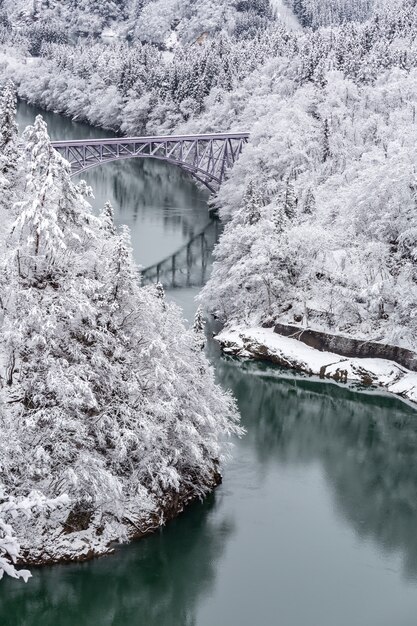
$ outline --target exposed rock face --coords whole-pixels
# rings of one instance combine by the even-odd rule
[[[88,505],[83,505],[83,503],[77,503],[73,510],[69,514],[65,523],[63,532],[70,534],[71,532],[78,531],[87,530],[92,520],[93,516],[93,512]]]

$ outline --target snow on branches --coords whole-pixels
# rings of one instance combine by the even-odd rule
[[[15,533],[13,526],[13,520],[22,517],[27,520],[33,515],[42,511],[47,510],[51,511],[67,504],[69,499],[64,495],[54,499],[48,499],[39,492],[33,491],[28,496],[19,499],[7,495],[0,485],[0,581],[5,574],[13,578],[21,579],[26,583],[32,574],[26,569],[17,569],[16,563],[21,555],[20,550],[21,548]]]
[[[16,90],[14,84],[10,81],[8,81],[2,93],[0,100],[0,118],[1,122],[0,131],[0,165],[1,173],[5,175],[15,166],[17,156],[17,126],[15,117],[16,115]]]
[[[89,554],[105,552],[112,541],[125,539],[155,527],[179,511],[191,499],[204,496],[219,481],[219,467],[227,451],[222,440],[240,431],[234,401],[215,384],[213,372],[202,352],[196,350],[194,333],[184,328],[178,308],[168,303],[156,287],[140,287],[138,270],[132,258],[129,230],[115,228],[112,208],[108,203],[99,216],[93,215],[86,199],[88,188],[71,183],[68,165],[51,147],[45,124],[40,116],[23,134],[23,154],[20,175],[27,182],[18,189],[13,212],[15,220],[10,226],[0,260],[1,326],[0,398],[3,414],[0,429],[0,447],[6,437],[15,444],[2,447],[0,477],[10,498],[20,499],[36,491],[48,502],[58,500],[63,505],[55,509],[37,507],[36,516],[20,517],[12,525],[2,516],[5,558],[13,564],[20,544],[27,563],[86,558]]]

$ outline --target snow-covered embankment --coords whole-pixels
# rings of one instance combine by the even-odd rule
[[[417,403],[417,373],[410,370],[392,361],[378,358],[348,358],[332,352],[319,351],[306,345],[299,340],[277,334],[272,328],[252,327],[254,328],[235,327],[221,331],[216,337],[220,343],[225,353],[248,359],[263,359],[282,366],[341,383],[355,382],[361,385],[380,387],[407,400]]]

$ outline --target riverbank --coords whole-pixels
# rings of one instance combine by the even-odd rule
[[[201,498],[193,489],[183,487],[177,492],[172,490],[161,500],[157,509],[144,519],[136,520],[126,516],[119,520],[115,519],[104,521],[101,516],[99,523],[94,524],[94,512],[79,509],[68,516],[67,520],[57,527],[54,534],[43,540],[38,548],[26,548],[23,544],[20,557],[16,560],[19,566],[35,567],[58,564],[82,563],[114,553],[117,546],[147,537],[155,533],[182,514],[188,506]],[[210,482],[205,485],[208,494],[214,491],[222,482],[222,476],[217,470],[212,476]]]
[[[254,327],[250,328],[236,326],[221,331],[215,338],[220,344],[224,353],[245,359],[265,360],[281,366],[342,384],[353,383],[363,387],[376,388],[382,388],[389,392],[413,403],[417,403],[417,373],[391,360],[380,358],[363,358],[343,356],[334,352],[317,350],[294,338],[284,336],[275,332],[273,328]]]
[[[15,93],[9,84],[2,94],[3,130],[11,149],[3,152],[3,171],[14,175],[2,183],[7,194],[2,207],[6,232],[3,254],[3,316],[0,337],[2,343],[0,455],[0,574],[27,580],[30,572],[17,570],[15,564],[36,565],[84,561],[110,552],[115,544],[146,536],[180,514],[191,501],[205,498],[220,482],[219,468],[228,457],[227,437],[243,434],[234,398],[216,383],[214,371],[200,346],[200,329],[186,329],[181,310],[166,299],[162,289],[141,286],[127,227],[118,231],[111,204],[94,215],[80,188],[71,181],[68,165],[52,150],[45,120],[37,116],[20,139],[17,132]],[[36,244],[35,261],[29,249],[40,223],[42,228]],[[21,256],[28,260],[24,271],[17,262]],[[174,215],[177,223],[181,222],[181,204]],[[153,226],[155,254],[157,243]]]

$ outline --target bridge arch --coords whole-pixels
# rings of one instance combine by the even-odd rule
[[[52,146],[71,164],[72,176],[105,163],[134,158],[150,158],[167,162],[177,166],[189,173],[212,192],[216,190],[240,155],[249,137],[249,133],[224,133],[218,134],[183,135],[127,138],[123,137],[118,138],[51,142]]]
[[[166,162],[178,167],[184,171],[191,174],[194,178],[207,187],[211,192],[215,192],[215,185],[219,185],[220,181],[215,176],[208,174],[203,170],[192,168],[183,163],[173,159],[146,155],[131,155],[127,156],[117,156],[90,163],[81,168],[74,168],[71,162],[72,172],[71,176],[73,176],[108,163],[135,158],[149,158],[153,160],[157,160]]]

